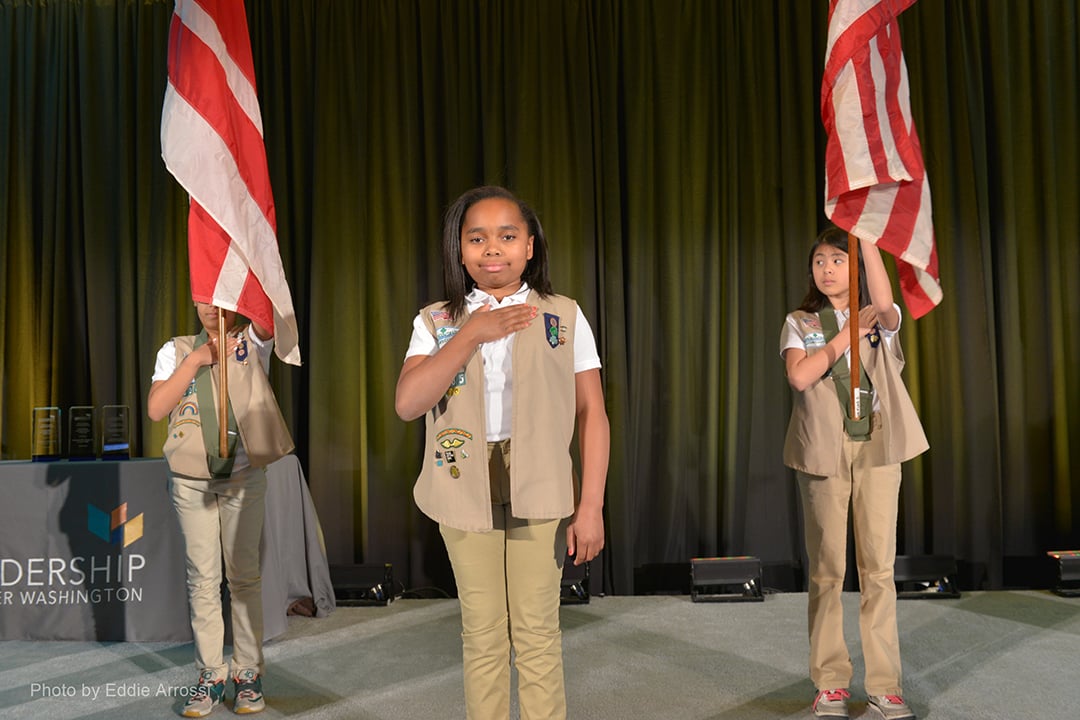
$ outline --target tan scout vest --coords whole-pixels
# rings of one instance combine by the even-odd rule
[[[889,344],[891,349],[883,342],[873,349],[866,337],[861,339],[860,357],[872,384],[880,405],[864,455],[872,467],[904,462],[926,451],[929,445],[909,395],[899,375],[905,364],[899,338],[895,335]],[[831,476],[838,473],[844,434],[843,412],[839,403],[833,378],[827,376],[802,392],[794,393],[792,412],[785,441],[783,458],[786,466],[812,475]],[[817,314],[797,310],[793,315],[802,337],[821,332]],[[822,348],[807,348],[808,356]]]
[[[228,392],[242,442],[252,467],[264,467],[286,455],[295,448],[266,374],[253,351],[250,360],[245,364],[237,360],[234,353],[229,354],[228,377]],[[199,402],[193,382],[188,393],[170,413],[168,434],[163,451],[172,472],[188,477],[210,479],[210,475],[201,427]],[[176,366],[192,351],[196,336],[180,336],[173,339],[176,351]],[[218,366],[210,367],[214,396],[210,405],[216,413]]]
[[[514,334],[512,349],[511,500],[514,516],[523,519],[558,519],[573,514],[575,498],[570,449],[576,418],[576,396],[574,372],[574,337],[577,313],[576,301],[555,294],[543,300],[532,290],[526,302],[539,307],[537,317],[526,330]],[[421,472],[414,488],[414,498],[421,511],[437,522],[465,531],[484,532],[493,529],[487,455],[484,374],[481,352],[475,352],[442,399],[427,415],[425,453]],[[468,318],[468,313],[455,325],[441,302],[422,308],[421,317],[441,347]]]

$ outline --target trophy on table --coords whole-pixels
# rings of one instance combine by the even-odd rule
[[[105,460],[127,460],[130,456],[129,425],[128,420],[129,416],[128,407],[121,405],[105,405],[102,409],[102,435],[101,458]]]
[[[94,406],[72,406],[69,410],[69,431],[68,458],[73,461],[88,460],[93,460],[97,458],[94,419]]]
[[[32,413],[32,460],[38,462],[44,462],[56,460],[61,457],[61,436],[62,432],[61,419],[61,411],[59,407],[34,407]]]

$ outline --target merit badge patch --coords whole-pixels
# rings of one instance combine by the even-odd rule
[[[458,428],[445,428],[436,435],[436,444],[445,450],[453,450],[465,446],[466,442],[473,439],[473,434],[465,430]]]
[[[460,477],[460,470],[456,464],[459,456],[463,459],[468,457],[468,453],[465,448],[467,442],[472,440],[473,434],[460,428],[446,428],[438,433],[436,437],[436,443],[439,448],[435,453],[437,467],[449,466],[450,475],[454,478]]]
[[[448,341],[456,335],[459,330],[459,328],[451,326],[444,326],[436,329],[436,336],[437,346],[440,348],[444,346]]]
[[[466,371],[463,369],[456,374],[449,387],[446,394],[447,397],[453,397],[459,395],[461,391],[460,387],[466,384]]]
[[[249,354],[248,346],[246,338],[240,337],[239,340],[239,344],[235,351],[235,356],[236,360],[246,366]]]
[[[194,401],[185,399],[181,402],[176,420],[173,426],[173,438],[184,437],[184,432],[181,426],[190,424],[197,428],[201,428],[198,406]]]
[[[561,344],[565,344],[565,339],[560,337],[559,316],[549,313],[544,313],[544,320],[547,340],[549,345],[553,348],[557,348]]]
[[[881,325],[875,324],[870,334],[868,334],[867,338],[871,347],[873,348],[877,348],[881,341],[881,337],[879,329]]]
[[[436,339],[438,348],[442,348],[459,330],[459,328],[450,326],[444,326],[436,328]],[[446,394],[447,397],[452,397],[457,395],[461,392],[459,388],[466,383],[466,373],[464,368],[456,374]],[[433,316],[439,313],[445,313],[445,311],[432,311]]]

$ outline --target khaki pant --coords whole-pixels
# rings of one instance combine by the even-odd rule
[[[900,464],[871,467],[868,458],[878,454],[873,441],[861,443],[844,438],[842,462],[843,471],[837,476],[823,477],[797,473],[805,520],[805,539],[810,567],[808,607],[811,679],[819,690],[849,687],[853,672],[844,636],[841,596],[847,561],[847,524],[849,499],[851,504],[860,588],[859,624],[866,671],[865,690],[870,695],[901,694],[901,665],[896,614],[896,593],[894,581],[898,502],[901,473]]]
[[[260,544],[265,512],[266,475],[261,468],[247,468],[224,480],[196,480],[179,477],[170,477],[170,493],[185,541],[187,585],[196,656],[196,669],[211,669],[217,679],[227,679],[229,669],[223,658],[224,630],[221,590],[223,556],[230,597],[233,641],[232,675],[249,668],[264,672],[262,644],[263,630],[260,559]]]
[[[509,439],[498,443],[489,443],[494,530],[486,533],[466,532],[443,525],[439,526],[453,567],[461,607],[464,679],[467,719],[472,720],[501,720],[509,717],[511,646],[518,675],[518,696],[522,720],[557,720],[566,717],[566,709],[559,615],[559,599],[563,562],[566,555],[565,520],[524,520],[513,517],[510,504],[509,477]]]

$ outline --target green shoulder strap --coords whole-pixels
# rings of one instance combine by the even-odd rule
[[[214,479],[225,479],[231,476],[233,466],[238,435],[238,427],[230,402],[227,401],[227,457],[219,457],[219,425],[210,366],[202,366],[195,376],[196,391],[199,401],[201,426],[207,455],[207,461],[209,472]],[[208,342],[208,333],[203,329],[196,338],[193,347],[195,349]],[[209,413],[203,408],[209,408]]]
[[[851,418],[851,391],[850,374],[846,354],[841,354],[830,370],[844,417],[845,429],[849,437],[855,441],[869,441],[871,428],[869,412],[864,413],[857,421]],[[818,313],[826,343],[838,334],[839,329],[835,314],[830,306]],[[872,386],[864,367],[860,359],[859,373],[860,377],[860,390],[865,389],[868,393]]]

